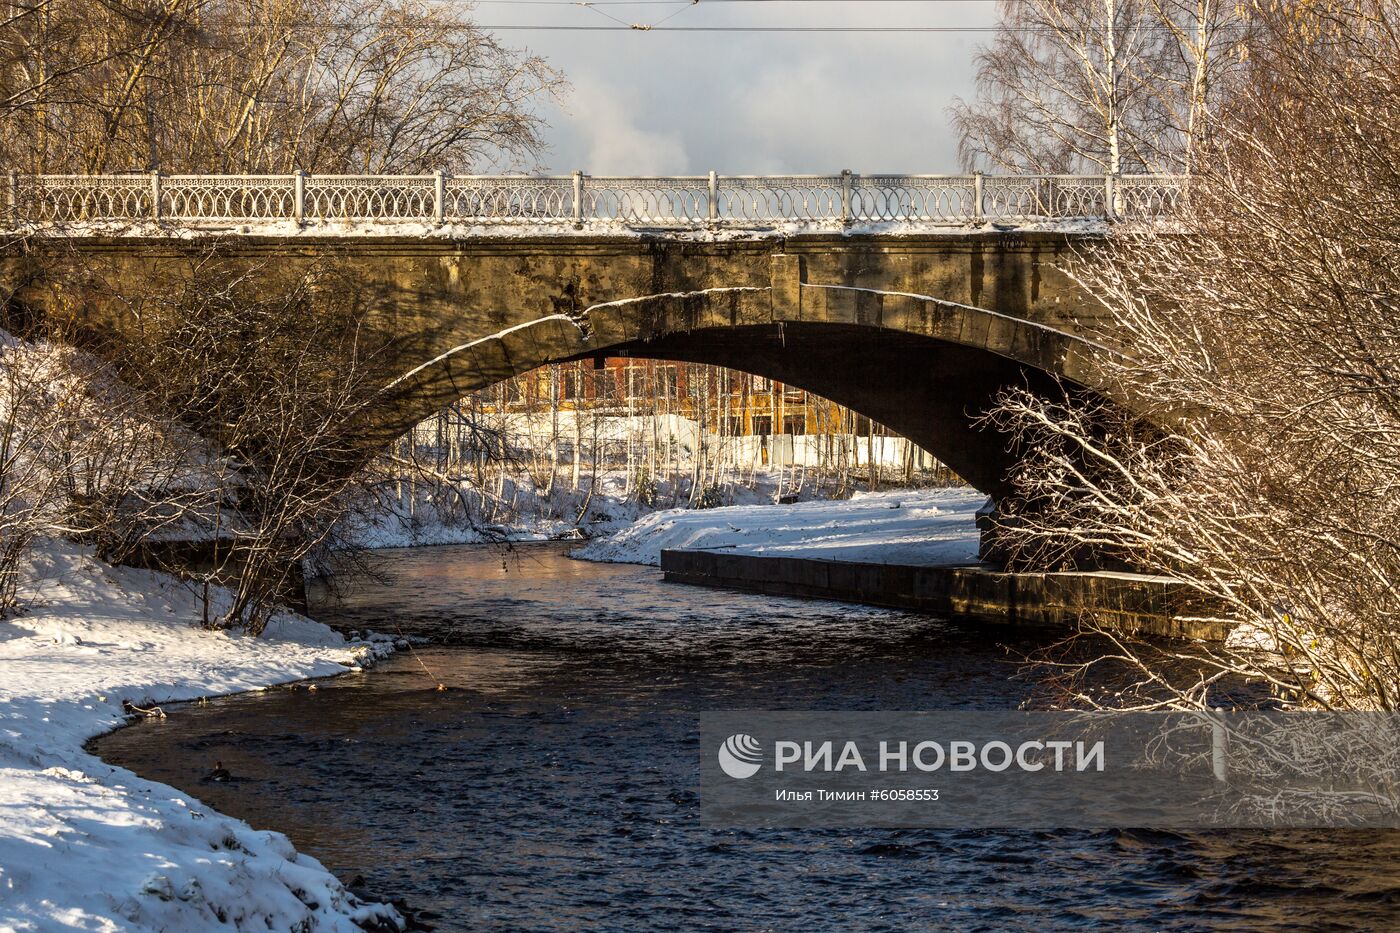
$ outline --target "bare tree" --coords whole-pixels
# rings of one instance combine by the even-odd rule
[[[977,52],[978,98],[955,103],[951,114],[961,137],[961,153],[967,165],[1040,173],[1118,173],[1186,171],[1193,167],[1198,141],[1208,125],[1203,118],[1223,94],[1239,64],[1247,23],[1239,6],[1217,0],[1001,0],[1001,27],[992,43]]]
[[[1143,694],[1155,702],[1207,702],[1221,683],[1239,678],[1264,684],[1291,703],[1337,708],[1400,709],[1400,294],[1400,18],[1389,0],[1356,0],[1350,3],[1258,8],[1246,79],[1212,129],[1212,144],[1182,219],[1187,235],[1148,230],[1124,233],[1079,274],[1104,303],[1124,355],[1107,365],[1119,397],[1131,397],[1137,417],[1071,393],[1055,401],[1011,392],[993,417],[1021,437],[1027,460],[1005,534],[1025,559],[1043,562],[1084,546],[1182,582],[1198,595],[1203,611],[1238,625],[1229,643],[1172,650],[1177,678],[1166,677],[1158,650],[1119,639],[1118,659],[1138,670]]]
[[[379,344],[368,324],[372,306],[360,281],[334,260],[308,265],[253,266],[225,259],[215,246],[183,268],[168,267],[134,292],[96,267],[84,269],[86,292],[132,316],[139,326],[109,331],[100,349],[124,382],[140,395],[142,406],[213,445],[182,483],[165,481],[160,488],[180,492],[162,503],[177,516],[186,537],[209,542],[209,569],[204,579],[232,585],[233,601],[213,623],[260,630],[277,604],[297,587],[302,559],[330,543],[358,488],[358,474],[371,458],[361,437],[381,400],[374,361]],[[62,311],[55,309],[52,325],[62,329]],[[188,457],[172,456],[170,462],[188,464]],[[109,514],[119,502],[103,499]]]
[[[140,325],[104,349],[116,376],[94,358],[53,348],[1,347],[0,472],[0,611],[13,604],[15,571],[35,536],[62,534],[93,542],[103,556],[120,560],[172,528],[214,541],[212,579],[234,582],[235,602],[219,622],[260,628],[306,557],[335,534],[367,458],[356,436],[378,400],[367,381],[366,309],[357,283],[333,262],[320,269],[251,269],[224,261],[215,248],[189,269],[138,289],[51,251],[36,259],[38,279],[61,280],[74,272]],[[435,168],[462,171],[532,159],[541,146],[533,100],[563,90],[562,78],[537,57],[501,46],[458,9],[416,0],[18,0],[0,10],[0,157],[13,169],[35,172],[105,172],[147,168],[218,172],[417,172]],[[85,335],[62,326],[69,293],[54,293],[54,314],[42,323],[50,335],[81,340]]]
[[[50,349],[28,346],[7,336],[0,348],[0,619],[17,608],[17,588],[24,559],[32,540],[61,525],[61,482],[53,463],[61,456],[54,422],[66,415],[72,384],[66,384],[62,363]]]
[[[176,528],[204,502],[202,458],[208,455],[207,446],[180,426],[151,416],[144,397],[115,379],[109,365],[76,349],[44,341],[28,342],[5,336],[0,349],[0,614],[16,608],[16,585],[25,552],[36,539],[63,536],[95,545],[99,556],[111,560],[125,560],[142,543]]]
[[[0,153],[10,165],[33,172],[97,172],[157,168],[169,171],[378,173],[468,169],[532,157],[541,147],[532,100],[562,90],[562,79],[539,58],[508,49],[477,28],[458,8],[410,0],[160,0],[35,0],[0,21]]]

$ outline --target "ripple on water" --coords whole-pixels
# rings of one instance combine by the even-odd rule
[[[713,829],[699,825],[697,712],[713,708],[878,709],[1015,708],[1036,686],[1011,677],[1017,659],[1045,643],[1034,635],[986,632],[900,612],[684,588],[661,583],[654,568],[570,562],[554,547],[520,549],[512,560],[475,547],[419,549],[377,555],[384,582],[357,585],[316,614],[339,627],[396,631],[433,640],[415,655],[401,654],[374,672],[324,681],[319,690],[281,689],[220,700],[115,733],[97,744],[106,759],[190,791],[219,809],[282,832],[345,878],[363,875],[370,888],[434,911],[444,930],[713,929],[1009,930],[1400,929],[1400,834],[934,831]],[[228,785],[198,782],[217,758],[236,776]]]

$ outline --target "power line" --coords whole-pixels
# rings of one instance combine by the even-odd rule
[[[736,33],[918,33],[973,34],[1014,33],[1059,33],[1064,31],[1052,26],[1009,23],[948,26],[926,25],[889,26],[828,25],[718,25],[672,26],[661,24],[682,11],[701,5],[690,0],[592,0],[586,3],[575,0],[475,0],[481,3],[579,7],[592,10],[612,21],[612,25],[597,25],[550,23],[513,23],[494,25],[456,18],[434,24],[443,31],[536,31]],[[382,21],[372,15],[324,21],[277,22],[251,19],[242,21],[247,26],[274,26],[290,30],[334,29],[351,31],[374,27]],[[678,5],[678,9],[653,24],[630,23],[595,8],[602,6],[643,5]],[[1169,24],[1138,23],[1131,26],[1137,32],[1171,31]],[[700,0],[704,3],[792,3],[800,0]],[[907,2],[943,3],[966,2],[971,0],[903,0]],[[801,2],[849,2],[849,0],[801,0]],[[1031,2],[1031,0],[1000,0],[1000,2]],[[442,6],[453,6],[452,0],[443,0]]]
[[[901,29],[897,27],[719,27],[663,27],[665,23],[684,12],[699,6],[702,0],[478,0],[478,2],[505,5],[568,7],[580,8],[594,12],[618,25],[611,27],[594,27],[560,24],[521,24],[490,27],[503,30],[597,31],[624,29],[632,31],[755,32],[857,32],[934,31],[930,28]],[[643,23],[629,22],[607,11],[602,7],[639,6],[675,6],[674,10],[654,22]],[[729,3],[746,2],[791,2],[791,0],[722,0]],[[938,2],[960,2],[960,0],[938,0]],[[712,3],[721,0],[705,0]]]
[[[706,6],[718,3],[808,3],[816,2],[851,3],[853,0],[693,0],[622,0],[471,0],[477,5],[528,5],[584,7],[646,5],[655,6],[663,5]],[[941,4],[975,2],[997,2],[997,0],[885,0],[885,2],[912,2]],[[441,0],[448,3],[452,0]]]
[[[1009,32],[1020,33],[1060,33],[1064,31],[1052,27],[1006,24],[991,26],[890,26],[874,27],[840,26],[670,26],[522,24],[491,25],[473,22],[437,23],[437,28],[451,32],[471,31],[484,32],[519,30],[568,31],[633,31],[731,33],[985,33]],[[377,20],[365,18],[357,20],[344,19],[324,22],[276,22],[260,20],[242,20],[239,24],[251,27],[261,26],[295,30],[335,29],[352,31],[371,28],[379,24]],[[1133,27],[1136,32],[1174,31],[1167,25],[1141,24]]]
[[[661,25],[685,10],[718,3],[739,4],[764,4],[805,2],[850,3],[850,0],[475,0],[477,5],[501,5],[567,7],[590,10],[612,21],[615,25],[592,25],[551,23],[529,24],[519,23],[495,25],[476,24],[483,31],[576,31],[599,32],[609,31],[739,33],[919,33],[984,34],[1008,31],[1029,33],[1058,31],[1054,27],[1006,24],[979,26],[861,26],[839,25],[809,26],[777,25],[746,26],[738,25],[688,26],[667,26]],[[599,8],[621,6],[674,6],[678,8],[654,23],[631,23]],[[903,2],[942,5],[973,2],[998,2],[998,0],[903,0]],[[1018,3],[1029,0],[1000,0]]]
[[[719,3],[807,3],[822,2],[851,4],[854,0],[470,0],[476,5],[499,5],[579,7],[630,6],[642,5],[651,6],[675,5],[682,6],[708,6]],[[884,0],[884,2],[897,2],[941,4],[985,2],[998,2],[998,0]],[[1011,0],[1011,2],[1026,2],[1026,0]],[[453,0],[439,0],[450,4]]]
[[[994,33],[1004,31],[1030,33],[1039,32],[1058,33],[1064,31],[1048,27],[1004,25],[994,26],[890,26],[870,27],[848,26],[706,26],[586,25],[533,24],[507,24],[503,25],[475,24],[474,28],[485,32],[521,30],[566,31],[629,31],[733,33]],[[1158,27],[1148,24],[1136,27],[1137,31],[1171,29],[1167,26]]]

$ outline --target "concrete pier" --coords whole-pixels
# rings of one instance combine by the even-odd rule
[[[1088,613],[1100,625],[1128,634],[1221,641],[1228,633],[1226,624],[1200,619],[1201,607],[1181,585],[1162,578],[1108,572],[1008,573],[986,564],[918,566],[737,553],[731,550],[662,550],[660,566],[667,581],[743,590],[781,596],[816,598],[893,607],[940,615],[970,617],[988,623],[1076,629]]]

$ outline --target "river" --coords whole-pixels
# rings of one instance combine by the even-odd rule
[[[1379,930],[1400,928],[1400,833],[1172,833],[1132,830],[1052,833],[914,830],[724,830],[699,825],[697,711],[712,709],[1011,709],[1043,692],[1044,684],[1018,675],[1019,659],[1051,643],[1052,635],[980,628],[895,611],[695,589],[662,583],[655,568],[573,562],[558,544],[499,551],[469,546],[375,552],[373,578],[313,594],[313,615],[341,629],[370,629],[431,639],[369,672],[183,707],[95,742],[104,759],[189,792],[219,810],[284,833],[346,881],[360,877],[370,891],[406,898],[442,930],[770,930],[1331,929]],[[228,784],[202,780],[217,759],[233,773]]]

